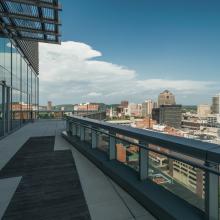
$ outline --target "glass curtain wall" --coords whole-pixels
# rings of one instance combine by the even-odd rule
[[[38,109],[38,76],[27,62],[23,56],[13,44],[6,38],[0,38],[0,137],[7,133],[11,130],[18,128],[22,125],[36,118]],[[3,92],[5,96],[3,104]]]

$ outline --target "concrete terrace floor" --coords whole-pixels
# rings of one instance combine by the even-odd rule
[[[71,145],[61,137],[61,131],[65,130],[65,121],[53,120],[42,120],[27,125],[18,130],[0,141],[0,172],[7,166],[20,151],[22,146],[32,137],[46,137],[51,136],[55,137],[54,147],[54,151],[61,151],[70,150],[78,173],[81,186],[90,215],[92,220],[136,220],[151,220],[156,219],[126,192],[109,178],[105,175],[93,164],[81,154]],[[22,181],[22,176],[15,176],[17,177],[3,178],[0,179],[0,219],[7,213],[9,205],[15,196]],[[61,218],[64,219],[80,219],[78,218],[71,217],[69,218]]]

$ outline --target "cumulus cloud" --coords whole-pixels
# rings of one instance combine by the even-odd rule
[[[40,44],[40,90],[41,102],[46,102],[47,100],[51,100],[56,103],[75,103],[88,101],[99,102],[114,103],[118,102],[122,99],[133,99],[130,101],[135,101],[144,100],[149,95],[155,96],[164,89],[169,89],[176,93],[184,95],[189,94],[196,94],[210,90],[215,84],[215,82],[184,80],[144,79],[140,80],[136,71],[113,63],[97,60],[96,58],[101,57],[102,53],[94,49],[89,45],[79,42],[68,41],[58,45]]]

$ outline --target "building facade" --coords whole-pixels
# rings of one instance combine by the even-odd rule
[[[198,117],[202,118],[206,118],[211,112],[211,108],[210,105],[206,104],[201,104],[203,105],[198,105],[197,108],[197,113]]]
[[[160,107],[162,105],[174,105],[176,104],[175,99],[175,97],[170,91],[167,90],[163,91],[163,92],[159,94],[158,99],[158,107]]]
[[[218,94],[212,98],[212,113],[215,114],[220,114],[220,94]]]
[[[147,100],[143,103],[142,104],[142,117],[147,117],[152,116],[152,110],[154,107],[154,101],[150,99],[148,100]]]
[[[207,125],[211,127],[220,127],[220,114],[209,114],[207,117]]]
[[[141,117],[142,113],[142,104],[129,103],[128,106],[128,108],[125,108],[125,114],[126,116]]]
[[[38,76],[37,69],[32,66],[28,58],[28,54],[23,54],[20,47],[12,40],[5,38],[1,37],[0,40],[0,136],[3,136],[12,130],[31,120],[36,118],[36,112],[38,111],[39,97],[39,80]]]
[[[129,103],[127,100],[123,100],[121,101],[121,105],[123,108],[127,108]]]
[[[39,68],[38,42],[46,42],[59,43],[59,21],[58,11],[61,9],[57,0],[45,1],[30,1],[26,0],[21,3],[18,1],[8,1],[4,0],[0,2],[0,84],[0,138],[6,135],[13,130],[18,128],[37,117],[39,102],[39,77],[38,79]],[[46,25],[48,21],[51,25]]]
[[[152,111],[152,119],[156,121],[158,123],[159,123],[160,109],[161,108],[153,108]]]
[[[77,111],[99,111],[99,104],[91,103],[82,103],[78,105],[76,105],[74,106],[74,110]]]
[[[159,122],[160,124],[164,124],[170,126],[170,127],[179,128],[181,127],[182,115],[182,106],[180,105],[161,105],[159,109]]]

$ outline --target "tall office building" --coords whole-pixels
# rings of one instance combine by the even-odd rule
[[[159,122],[160,124],[164,124],[170,126],[170,127],[179,128],[181,127],[182,115],[182,106],[180,105],[161,105],[159,109]]]
[[[10,1],[2,0],[0,3],[0,137],[5,135],[14,129],[18,128],[23,124],[35,118],[38,112],[39,98],[39,69],[38,46],[38,42],[59,43],[59,21],[58,11],[61,9],[57,0],[45,1],[20,1]]]
[[[198,105],[197,108],[197,113],[198,117],[205,118],[211,113],[211,110],[210,105],[206,104],[200,104],[202,105]]]
[[[148,117],[152,115],[152,110],[154,107],[154,101],[150,99],[148,100],[147,100],[143,103],[142,104],[142,117]]]
[[[162,105],[174,105],[176,104],[175,99],[175,97],[170,91],[167,90],[163,91],[163,92],[159,94],[158,99],[158,107],[160,107]]]
[[[161,108],[153,108],[152,111],[152,119],[156,121],[158,123],[159,123],[160,109]]]
[[[51,111],[52,109],[52,101],[48,101],[47,107],[47,111]]]
[[[215,114],[220,114],[220,93],[218,94],[212,98],[212,113]]]

